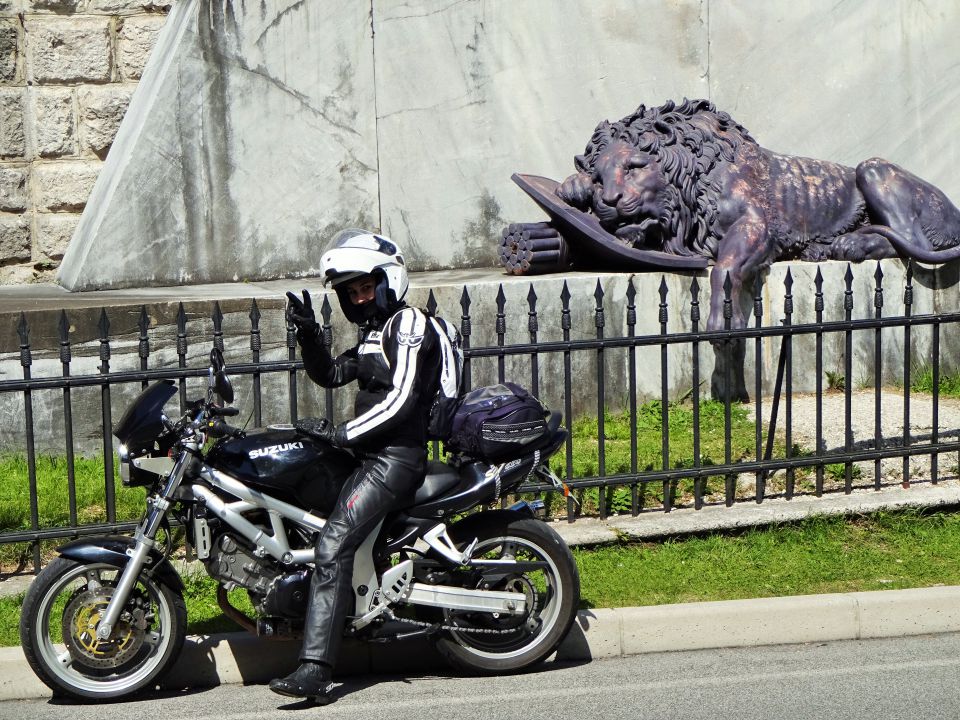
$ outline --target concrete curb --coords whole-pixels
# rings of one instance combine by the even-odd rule
[[[576,623],[556,654],[557,661],[585,661],[655,652],[877,638],[960,631],[960,585],[931,588],[786,597],[580,611]],[[189,637],[177,664],[163,684],[167,688],[180,689],[234,683],[264,683],[296,666],[299,641],[268,641],[241,632],[218,635]],[[339,672],[345,675],[369,673],[413,673],[443,670],[447,667],[428,642],[420,639],[388,644],[345,643]],[[52,694],[32,673],[19,647],[0,649],[0,701],[48,697]]]

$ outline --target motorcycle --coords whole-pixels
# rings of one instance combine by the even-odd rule
[[[171,422],[162,409],[177,391],[172,379],[154,382],[135,399],[115,427],[122,483],[147,488],[147,508],[133,536],[88,537],[66,544],[34,580],[23,602],[20,631],[23,650],[33,671],[54,693],[88,701],[125,697],[156,685],[176,661],[184,641],[187,623],[182,581],[170,561],[175,537],[183,537],[208,574],[218,582],[217,599],[224,614],[252,633],[269,637],[297,637],[302,630],[317,538],[346,478],[359,464],[354,455],[284,424],[244,431],[230,426],[224,419],[238,414],[221,352],[212,350],[206,398],[191,403],[181,419]],[[407,508],[388,515],[357,550],[352,581],[355,603],[344,634],[373,642],[428,636],[444,658],[457,668],[478,673],[506,673],[540,663],[555,650],[572,625],[579,602],[579,573],[566,543],[537,516],[537,502],[520,501],[508,509],[485,509],[532,475],[566,489],[545,463],[567,438],[558,413],[551,413],[544,442],[496,465],[459,454],[448,463],[430,461],[426,477]],[[245,589],[257,614],[253,619],[230,604],[228,590]],[[171,519],[183,529],[174,534]]]

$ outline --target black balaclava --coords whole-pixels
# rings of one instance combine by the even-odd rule
[[[404,302],[397,299],[395,291],[388,284],[386,274],[381,268],[375,268],[371,274],[376,282],[374,300],[363,305],[356,305],[352,303],[347,292],[347,283],[342,283],[335,288],[343,313],[350,322],[360,325],[374,325],[381,324],[391,317],[398,309],[405,306]]]

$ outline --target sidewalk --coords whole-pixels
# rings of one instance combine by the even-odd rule
[[[557,661],[585,661],[655,652],[888,637],[960,631],[960,586],[742,600],[628,608],[584,610],[556,655]],[[636,539],[783,522],[817,514],[851,514],[906,507],[934,507],[960,504],[960,481],[948,480],[938,484],[856,491],[850,495],[768,500],[760,505],[742,503],[732,508],[707,507],[699,511],[682,509],[666,514],[651,511],[636,518],[625,516],[551,524],[570,544],[589,545],[628,537]],[[261,683],[290,671],[297,663],[298,641],[263,640],[244,633],[189,637],[181,658],[163,686],[178,689],[233,683]],[[425,639],[381,645],[346,641],[339,670],[344,675],[397,672],[444,672],[447,667]],[[19,647],[0,648],[0,700],[48,697],[50,693],[29,668]],[[30,578],[0,582],[0,593],[22,592]]]

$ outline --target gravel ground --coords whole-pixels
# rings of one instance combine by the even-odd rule
[[[883,389],[880,396],[880,414],[879,433],[876,427],[876,396],[873,390],[851,391],[850,426],[852,437],[851,450],[867,450],[876,447],[892,449],[904,446],[904,397],[902,392],[894,389]],[[841,391],[824,394],[822,401],[822,437],[819,445],[823,452],[842,452],[845,447],[846,422],[845,415],[846,395]],[[816,395],[793,395],[791,407],[792,442],[804,451],[811,452],[817,447],[817,410]],[[931,395],[910,394],[909,436],[905,442],[912,444],[930,442],[934,432],[933,401]],[[940,398],[936,426],[939,441],[956,441],[960,435],[960,400],[953,398]],[[881,485],[899,484],[904,481],[903,458],[883,459],[880,464]],[[910,457],[909,478],[910,482],[926,482],[932,479],[930,454]],[[953,452],[938,456],[937,480],[947,482],[958,482],[958,457]],[[873,486],[875,474],[874,461],[856,463],[854,486]],[[781,397],[777,418],[778,436],[783,440],[786,418],[786,401]],[[827,473],[825,488],[843,487],[842,473]],[[763,403],[762,415],[764,422],[768,424],[771,414],[772,403],[769,399]],[[756,406],[752,405],[750,415],[754,419]]]

